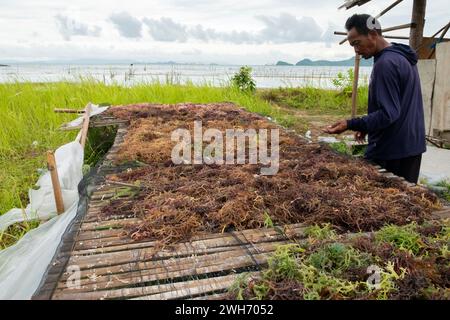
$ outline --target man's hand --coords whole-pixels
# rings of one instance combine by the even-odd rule
[[[347,122],[346,120],[342,120],[342,121],[337,122],[332,125],[327,127],[323,129],[323,132],[331,134],[339,134],[347,130]]]
[[[357,142],[361,144],[365,142],[366,133],[365,132],[361,132],[357,131],[357,133],[356,131],[354,137],[356,141]]]

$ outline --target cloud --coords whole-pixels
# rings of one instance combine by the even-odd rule
[[[144,18],[143,23],[147,25],[149,29],[150,34],[154,40],[170,42],[174,41],[183,42],[187,41],[188,35],[186,31],[187,27],[175,22],[169,18],[162,17],[160,20]]]
[[[58,29],[60,33],[66,41],[70,41],[72,36],[91,36],[98,37],[101,32],[101,28],[98,26],[90,26],[84,23],[82,23],[65,15],[57,14],[55,17]]]
[[[121,36],[128,38],[140,38],[142,29],[142,22],[128,13],[126,12],[121,12],[110,15],[109,20],[114,24],[116,28],[119,32]]]
[[[320,27],[312,17],[302,17],[298,19],[293,15],[286,13],[282,13],[279,17],[257,16],[256,18],[265,24],[265,28],[259,33],[260,41],[265,42],[282,43],[305,42],[313,42],[320,41],[323,30]]]
[[[241,44],[285,43],[308,42],[316,42],[329,41],[328,34],[324,34],[322,29],[312,17],[303,17],[297,18],[289,13],[282,13],[279,17],[261,16],[255,17],[264,24],[264,28],[257,32],[237,31],[222,32],[211,28],[206,28],[200,24],[192,27],[175,22],[171,18],[163,17],[159,19],[149,19],[145,18],[143,22],[149,28],[149,32],[153,39],[158,41],[173,42],[185,42],[189,39],[199,40],[203,42],[220,41],[228,43]]]

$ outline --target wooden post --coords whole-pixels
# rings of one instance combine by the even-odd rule
[[[423,41],[423,33],[425,22],[426,4],[426,0],[414,0],[413,4],[412,15],[411,23],[415,24],[415,28],[411,28],[410,33],[410,39],[409,44],[413,49],[417,49]]]
[[[47,166],[51,176],[51,178],[54,194],[57,212],[59,214],[63,213],[65,211],[64,206],[61,188],[58,176],[57,168],[55,158],[53,151],[48,151],[47,154]]]
[[[361,56],[357,54],[355,56],[354,75],[353,87],[352,94],[352,117],[353,119],[356,115],[357,99],[358,82],[359,78],[359,69]]]
[[[71,109],[59,108],[55,108],[54,111],[56,113],[73,113],[82,114],[86,111],[82,110]]]
[[[88,130],[89,126],[90,117],[91,107],[91,103],[89,102],[86,107],[85,110],[84,114],[83,125],[81,130],[81,134],[80,143],[83,149],[84,149],[87,137]]]

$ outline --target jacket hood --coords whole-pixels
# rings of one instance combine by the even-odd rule
[[[402,55],[409,61],[411,65],[416,65],[418,61],[418,57],[416,53],[410,46],[403,44],[395,43],[391,43],[392,45],[388,47],[381,51],[379,55],[383,53],[388,51],[395,52]]]

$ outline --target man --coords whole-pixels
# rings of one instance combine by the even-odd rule
[[[417,66],[417,55],[408,45],[387,42],[382,36],[380,24],[372,17],[365,14],[355,14],[347,20],[346,25],[348,42],[353,46],[356,53],[367,59],[374,57],[374,63],[369,85],[368,115],[358,118],[340,121],[326,128],[324,132],[332,134],[338,134],[348,130],[356,131],[355,138],[358,142],[363,142],[368,133],[368,145],[365,157],[381,166],[387,170],[413,183],[417,183],[422,155],[426,150],[424,115],[421,90]]]

